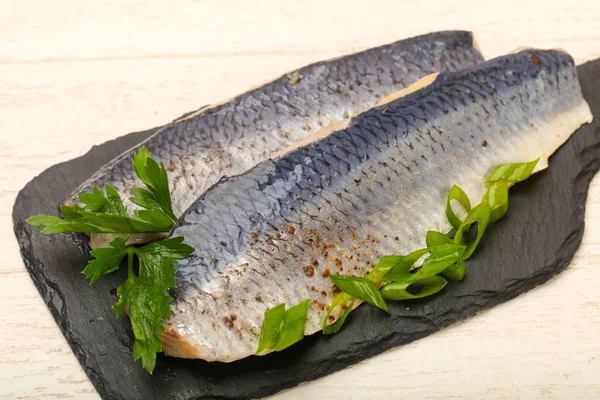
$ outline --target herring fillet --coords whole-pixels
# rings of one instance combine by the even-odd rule
[[[459,72],[441,73],[432,84],[407,96],[370,110],[352,119],[350,126],[274,160],[267,160],[242,175],[222,180],[202,195],[178,221],[170,235],[184,237],[186,242],[196,249],[195,253],[177,263],[177,289],[173,290],[172,315],[165,322],[166,332],[161,335],[166,355],[226,362],[248,357],[256,352],[264,311],[283,302],[289,307],[307,299],[311,300],[305,334],[316,333],[336,290],[328,274],[366,275],[382,255],[405,254],[423,246],[426,230],[447,231],[451,228],[444,214],[445,198],[452,185],[458,184],[477,202],[485,190],[484,179],[495,165],[540,159],[537,170],[545,168],[548,158],[578,127],[592,120],[590,109],[582,97],[572,57],[561,51],[528,50],[513,55],[505,56]]]
[[[479,51],[474,47],[472,33],[460,31],[448,31],[423,35],[327,61],[316,63],[289,73],[271,82],[218,105],[208,107],[168,125],[145,141],[111,161],[75,190],[65,203],[78,203],[77,196],[95,186],[102,187],[106,184],[114,185],[129,213],[137,207],[129,201],[131,188],[142,186],[132,167],[132,155],[145,145],[157,161],[162,161],[167,168],[174,213],[178,216],[205,190],[216,182],[221,176],[239,174],[294,143],[372,107],[382,98],[411,84],[422,77],[435,72],[460,69],[483,61]]]

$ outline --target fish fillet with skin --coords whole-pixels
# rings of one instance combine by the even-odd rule
[[[459,31],[433,33],[412,38],[327,61],[316,63],[289,73],[271,82],[218,105],[208,107],[165,127],[144,142],[124,153],[103,167],[84,183],[67,199],[67,203],[78,202],[77,196],[95,186],[102,187],[106,184],[114,186],[123,200],[127,210],[131,212],[136,206],[129,201],[131,188],[142,186],[132,167],[132,155],[145,145],[157,161],[162,161],[167,168],[174,213],[178,216],[205,190],[218,181],[221,176],[239,174],[296,142],[332,129],[336,124],[374,106],[382,98],[405,87],[433,72],[456,70],[484,61],[474,45],[472,33]]]
[[[165,321],[166,331],[162,336],[164,353],[174,356],[227,362],[253,355],[257,348],[265,310],[282,303],[290,307],[307,299],[311,300],[305,334],[316,333],[336,292],[328,274],[347,274],[365,276],[383,255],[407,253],[423,247],[427,230],[447,231],[451,228],[444,213],[445,198],[453,184],[459,184],[474,199],[479,200],[485,189],[484,179],[498,164],[530,161],[539,157],[538,170],[545,167],[549,156],[579,127],[592,119],[589,107],[582,97],[573,60],[568,54],[558,51],[529,50],[499,58],[462,71],[439,74],[433,83],[409,95],[368,111],[352,119],[349,127],[275,159],[266,161],[242,175],[222,180],[202,195],[178,221],[170,235],[184,237],[186,242],[196,249],[195,253],[177,263],[177,288],[173,292],[172,315]]]

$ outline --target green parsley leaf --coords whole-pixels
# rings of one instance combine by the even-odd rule
[[[140,218],[137,218],[115,214],[98,213],[83,211],[79,213],[81,219],[80,220],[88,225],[100,228],[105,233],[125,233],[148,232],[168,232],[172,226],[172,222],[167,223],[158,224],[159,220],[151,221],[146,221]]]
[[[139,221],[154,227],[160,232],[168,232],[172,227],[173,223],[169,217],[160,209],[154,209],[150,210],[138,210],[134,211],[135,220]]]
[[[150,191],[142,188],[132,188],[131,192],[133,196],[130,199],[130,201],[144,208],[149,209],[160,209],[160,206]]]
[[[178,258],[184,258],[193,253],[194,249],[190,246],[183,243],[183,237],[176,237],[152,243],[142,247],[135,249],[135,254],[139,257],[140,263],[139,273],[140,277],[151,281],[155,284],[163,287],[167,290],[176,286],[174,276],[175,270],[172,266]]]
[[[84,204],[89,211],[108,214],[114,214],[123,216],[127,215],[121,199],[118,193],[112,186],[107,184],[105,187],[106,196],[96,187],[92,187],[92,192],[82,193],[79,197],[80,201]]]
[[[152,373],[156,362],[156,353],[162,351],[161,342],[156,335],[164,331],[162,319],[170,315],[170,303],[171,299],[165,292],[164,287],[154,284],[146,279],[130,276],[125,283],[118,287],[117,293],[121,299],[113,306],[118,316],[122,315],[127,307],[134,334],[134,360],[142,359],[142,365],[148,372]]]
[[[45,215],[38,215],[30,217],[25,221],[32,225],[41,232],[45,234],[65,233],[74,232],[86,233],[91,232],[98,232],[88,225],[84,223],[68,221],[55,216]]]
[[[55,216],[43,215],[38,215],[27,218],[27,222],[34,226],[44,234],[67,233],[117,233],[156,232],[168,232],[173,225],[171,220],[160,211],[151,211],[146,214],[141,212],[146,210],[137,211],[140,213],[139,218],[120,215],[85,211],[80,206],[62,206],[61,209],[64,219]]]
[[[91,250],[91,254],[94,259],[89,261],[82,273],[90,280],[90,284],[93,284],[101,276],[117,270],[123,258],[127,253],[126,246],[127,238],[115,238],[110,243],[110,248],[99,248]]]
[[[79,195],[79,200],[85,205],[88,210],[96,212],[102,212],[106,207],[108,203],[107,199],[97,186],[92,187],[92,192],[83,193]]]
[[[106,213],[119,215],[123,216],[127,216],[127,213],[120,197],[118,193],[112,186],[107,184],[105,186],[105,190],[107,198],[107,202],[106,209],[103,211]]]
[[[166,292],[177,285],[174,276],[175,270],[172,266],[176,258],[188,257],[194,249],[184,244],[182,236],[152,243],[137,249],[131,246],[124,249],[128,254],[128,279],[116,290],[120,300],[113,306],[118,316],[122,315],[127,307],[135,337],[134,348],[134,360],[141,359],[143,367],[152,374],[156,360],[156,353],[162,350],[161,343],[156,334],[165,331],[161,320],[170,314],[170,298]],[[133,257],[134,253],[139,259],[139,275],[135,275],[133,269]]]
[[[148,150],[143,146],[138,153],[134,155],[133,166],[138,176],[144,183],[148,187],[148,191],[135,191],[134,196],[136,204],[146,207],[148,205],[159,205],[160,209],[173,221],[176,221],[177,219],[172,210],[172,206],[166,170],[163,164],[158,165],[152,158]]]

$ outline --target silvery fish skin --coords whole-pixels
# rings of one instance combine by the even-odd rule
[[[582,97],[572,57],[560,51],[529,50],[499,58],[459,72],[441,73],[432,84],[404,97],[368,111],[352,119],[349,127],[275,159],[266,161],[240,176],[224,179],[202,195],[179,220],[170,235],[181,236],[197,251],[176,265],[178,288],[173,292],[172,315],[167,321],[162,346],[167,355],[226,362],[246,357],[256,352],[264,311],[278,304],[295,305],[306,299],[311,300],[305,333],[309,335],[320,330],[321,321],[336,292],[328,274],[366,275],[382,255],[405,254],[423,246],[426,230],[447,231],[451,228],[444,213],[445,198],[452,185],[459,184],[477,203],[483,194],[485,177],[496,165],[540,159],[537,170],[544,168],[550,155],[580,126],[592,120],[589,107]]]
[[[77,202],[77,196],[95,186],[102,187],[106,184],[114,185],[130,213],[136,206],[129,202],[131,188],[142,185],[132,169],[132,155],[145,145],[157,161],[162,161],[167,168],[175,216],[179,216],[203,191],[218,181],[221,176],[239,174],[294,143],[372,107],[382,98],[411,84],[424,76],[436,72],[460,69],[484,61],[475,46],[470,32],[450,31],[429,34],[408,39],[328,61],[319,62],[289,73],[265,85],[236,97],[222,104],[208,107],[165,127],[148,139],[110,162],[85,182],[67,199],[68,203]]]

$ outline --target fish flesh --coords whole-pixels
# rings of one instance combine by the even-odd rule
[[[183,236],[196,252],[175,264],[177,287],[173,292],[172,315],[165,321],[166,331],[162,334],[163,350],[167,355],[225,362],[237,360],[255,353],[265,310],[282,303],[290,307],[307,299],[311,300],[305,331],[307,336],[320,330],[322,318],[337,291],[328,274],[348,274],[365,277],[382,255],[405,254],[423,247],[427,230],[447,231],[451,229],[444,212],[445,198],[453,184],[458,184],[474,199],[480,199],[485,190],[484,179],[498,164],[529,161],[540,158],[536,171],[546,167],[549,156],[579,127],[593,118],[581,93],[573,59],[562,51],[528,50],[499,58],[461,71],[440,73],[432,83],[417,91],[367,111],[352,119],[347,127],[275,159],[265,161],[241,175],[222,179],[202,196],[180,217],[170,236]]]
[[[296,142],[312,135],[320,135],[330,132],[338,123],[372,107],[383,97],[406,87],[421,78],[434,72],[456,70],[482,62],[483,58],[474,45],[472,33],[463,31],[447,31],[423,35],[327,61],[319,62],[289,73],[269,83],[220,104],[204,108],[165,127],[143,142],[109,162],[86,181],[67,199],[66,204],[78,203],[77,196],[95,186],[113,185],[120,195],[129,213],[138,207],[129,201],[131,188],[142,186],[132,167],[132,157],[143,145],[148,148],[155,160],[163,162],[166,167],[171,190],[173,210],[177,217],[205,190],[217,182],[221,176],[239,174]]]

